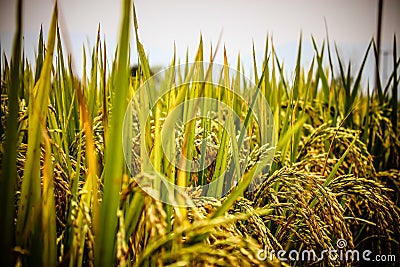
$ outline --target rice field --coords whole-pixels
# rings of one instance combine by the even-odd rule
[[[40,31],[35,62],[28,62],[22,47],[22,1],[18,1],[17,24],[12,55],[1,55],[1,66],[0,225],[1,266],[345,266],[364,266],[380,255],[382,266],[397,266],[400,259],[400,139],[398,95],[400,58],[397,52],[397,39],[393,39],[393,69],[387,84],[378,83],[377,88],[362,88],[363,67],[368,57],[378,57],[375,41],[371,40],[360,68],[354,72],[329,42],[313,43],[315,53],[308,68],[302,66],[302,40],[300,36],[294,79],[286,79],[283,62],[276,55],[272,38],[267,38],[263,62],[257,62],[254,51],[253,70],[244,70],[240,58],[235,62],[228,62],[225,49],[214,43],[210,54],[204,54],[203,43],[200,38],[195,58],[180,59],[171,54],[171,64],[155,74],[149,64],[137,30],[140,25],[131,0],[124,0],[119,43],[112,61],[107,60],[106,45],[99,31],[96,45],[86,52],[82,76],[76,72],[62,45],[56,4],[48,33]],[[139,61],[136,68],[131,67],[130,34],[135,37]],[[224,65],[214,63],[216,54],[224,54]],[[251,72],[254,77],[250,79],[244,74]]]

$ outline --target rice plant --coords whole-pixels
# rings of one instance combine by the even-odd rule
[[[272,38],[266,38],[264,62],[257,62],[253,46],[254,80],[246,79],[239,56],[234,69],[228,61],[225,50],[216,45],[210,55],[204,55],[201,36],[195,59],[181,61],[171,54],[171,64],[163,71],[154,75],[137,31],[139,26],[132,1],[124,0],[118,49],[110,62],[99,26],[95,47],[86,49],[82,76],[75,72],[70,56],[65,55],[59,28],[57,3],[54,8],[46,43],[41,29],[35,63],[28,62],[22,47],[22,1],[18,0],[16,31],[11,58],[3,53],[1,63],[1,132],[0,227],[4,234],[0,240],[1,264],[7,266],[288,266],[317,264],[325,266],[354,265],[354,259],[336,259],[326,256],[303,260],[286,254],[285,259],[269,252],[283,250],[300,256],[305,249],[322,256],[325,251],[339,249],[343,252],[371,250],[376,255],[394,255],[398,264],[400,247],[400,177],[398,85],[399,80],[396,36],[393,42],[393,71],[387,84],[380,84],[374,91],[362,90],[361,83],[365,61],[372,54],[377,58],[375,42],[371,40],[359,70],[355,73],[345,65],[336,48],[338,71],[333,68],[329,39],[319,45],[312,38],[315,54],[308,69],[302,68],[302,39],[300,35],[294,80],[285,77],[282,63],[276,54]],[[138,58],[136,75],[131,75],[130,35],[135,36]],[[224,65],[214,64],[216,53],[224,53]],[[86,65],[92,66],[86,74]]]

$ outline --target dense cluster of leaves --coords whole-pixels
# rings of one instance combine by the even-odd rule
[[[90,74],[86,74],[86,56],[84,62],[82,80],[78,79],[69,58],[65,60],[57,20],[57,5],[55,7],[46,45],[41,30],[35,65],[29,64],[24,57],[21,28],[22,4],[18,1],[17,27],[11,60],[3,55],[1,67],[1,137],[0,156],[2,163],[0,187],[1,225],[4,235],[0,240],[1,259],[5,267],[17,263],[26,266],[84,265],[111,266],[252,266],[263,265],[278,266],[286,264],[276,258],[260,259],[259,251],[314,249],[315,253],[336,248],[337,239],[346,239],[348,249],[371,249],[376,254],[394,254],[400,250],[400,170],[399,112],[397,96],[399,76],[396,37],[393,46],[393,72],[386,86],[380,85],[372,92],[360,88],[364,64],[371,49],[377,55],[374,40],[370,43],[358,73],[354,75],[349,66],[347,72],[337,51],[338,75],[334,75],[329,39],[319,48],[313,39],[315,54],[307,71],[301,67],[301,37],[293,82],[283,76],[284,70],[268,37],[261,76],[254,56],[254,81],[269,102],[278,139],[273,163],[268,170],[255,174],[263,182],[251,192],[245,192],[256,163],[261,160],[263,151],[252,138],[237,143],[247,146],[249,157],[237,152],[219,127],[200,118],[187,124],[176,138],[176,148],[207,165],[205,153],[218,155],[207,171],[189,175],[172,167],[159,149],[162,123],[174,105],[158,105],[147,125],[150,130],[148,136],[139,136],[133,148],[135,179],[130,176],[122,151],[122,119],[129,100],[136,91],[152,74],[137,31],[138,27],[131,1],[125,0],[123,10],[121,36],[115,58],[108,65],[105,45],[100,38],[100,28],[96,45],[91,52]],[[208,183],[225,168],[232,172],[237,171],[235,164],[246,165],[240,181],[224,198],[218,199],[193,192],[194,207],[177,208],[163,203],[147,195],[136,183],[142,178],[152,178],[141,158],[140,138],[146,138],[153,166],[173,182],[184,186]],[[135,27],[139,63],[136,77],[129,75],[129,34],[131,22]],[[206,87],[202,92],[224,101],[230,100],[229,94],[222,96]],[[193,96],[178,91],[171,98],[183,102]],[[249,133],[256,133],[265,127],[248,121]],[[321,261],[326,265],[352,264],[326,258]],[[201,39],[195,61],[203,62],[203,45]],[[233,97],[233,109],[246,113]],[[191,79],[189,70],[181,74],[183,82]],[[229,76],[221,75],[221,79],[229,86]],[[205,150],[202,143],[209,136],[207,145],[211,150]],[[328,56],[329,67],[324,66],[324,56]],[[240,57],[236,69],[241,70]],[[224,68],[229,65],[225,55]],[[175,66],[175,55],[170,66]],[[311,262],[298,262],[302,266]]]

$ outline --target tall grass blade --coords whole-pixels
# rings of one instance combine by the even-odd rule
[[[40,253],[35,255],[35,250],[40,250],[37,245],[40,239],[38,235],[38,221],[40,213],[41,190],[40,159],[40,145],[42,133],[41,128],[37,125],[45,125],[46,121],[46,116],[51,85],[51,77],[50,77],[52,65],[57,22],[57,4],[55,4],[47,42],[47,52],[45,56],[44,63],[40,75],[40,77],[31,93],[29,104],[29,115],[28,144],[27,153],[21,189],[21,196],[19,206],[16,229],[17,244],[23,248],[28,249],[33,249],[29,262],[33,264],[42,264],[40,260]]]
[[[13,54],[11,62],[10,79],[10,86],[8,90],[8,114],[6,122],[6,136],[4,152],[2,160],[2,167],[0,179],[0,213],[2,217],[0,221],[0,228],[3,232],[2,238],[0,238],[0,263],[4,266],[9,266],[13,265],[13,255],[12,251],[14,235],[14,223],[15,209],[14,205],[15,199],[15,192],[17,184],[17,158],[18,122],[18,97],[20,89],[20,79],[21,75],[20,70],[21,59],[22,39],[22,0],[17,1],[16,18],[16,32],[14,37],[13,50]]]
[[[329,88],[328,81],[323,68],[323,62],[324,44],[326,43],[323,43],[322,48],[320,53],[319,51],[315,41],[314,37],[312,37],[312,41],[316,55],[317,62],[318,64],[318,76],[322,83],[322,88],[324,99],[323,98],[324,103],[329,103]]]
[[[95,266],[112,266],[115,258],[115,250],[116,228],[118,220],[117,215],[122,178],[125,168],[125,164],[122,147],[122,127],[124,114],[127,106],[128,101],[127,97],[128,91],[128,71],[129,67],[128,56],[132,1],[124,0],[122,10],[123,10],[120,37],[118,45],[118,56],[115,77],[115,84],[113,84],[113,93],[112,102],[114,106],[109,123],[109,137],[105,152],[104,185],[104,193],[100,211],[98,231],[96,232],[95,261]]]
[[[350,152],[357,140],[357,138],[355,137],[341,157],[335,165],[331,172],[328,176],[323,184],[325,186],[329,186],[329,185],[336,174],[339,168],[342,164],[348,153]]]
[[[42,236],[42,242],[43,246],[42,251],[42,266],[55,266],[57,261],[56,226],[55,202],[54,197],[54,177],[53,179],[54,169],[52,159],[50,140],[45,128],[42,124],[42,129],[45,146],[45,154],[43,174],[43,192],[41,212],[42,214],[42,230],[41,228]]]
[[[399,100],[398,93],[399,87],[398,68],[398,64],[395,62],[399,60],[397,57],[397,40],[395,35],[393,39],[393,81],[391,101],[391,111],[390,118],[391,116],[392,129],[394,136],[393,143],[396,143],[396,138],[398,139],[399,135],[398,130],[398,110],[399,112],[398,105]],[[400,153],[396,147],[397,146],[392,146],[390,153],[389,164],[393,165],[394,168],[400,168],[399,158],[400,160]]]

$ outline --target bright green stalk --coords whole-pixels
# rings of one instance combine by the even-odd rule
[[[318,65],[318,76],[322,83],[322,89],[324,98],[322,102],[328,104],[329,102],[329,87],[328,83],[327,78],[323,69],[323,62],[322,64],[323,59],[324,43],[323,43],[322,47],[321,52],[319,52],[315,41],[313,37],[312,36],[312,40],[315,52]]]
[[[301,63],[302,41],[302,35],[300,35],[298,53],[296,66],[295,71],[295,79],[293,89],[293,98],[290,102],[290,106],[294,108],[291,113],[291,126],[294,126],[295,123],[299,114],[297,107],[299,102],[301,91],[300,91],[303,80],[301,74]],[[300,130],[294,133],[292,137],[290,149],[290,162],[295,164],[296,155],[297,157],[297,152],[301,136],[304,133]],[[287,113],[289,111],[289,107],[288,109]]]
[[[339,168],[342,164],[347,155],[351,150],[357,140],[356,136],[338,161],[333,168],[331,172],[326,179],[323,185],[324,186],[329,186],[329,185],[336,174]]]
[[[47,51],[40,77],[33,90],[34,91],[29,102],[29,117],[28,140],[28,146],[21,191],[21,200],[19,204],[19,209],[17,223],[17,244],[24,248],[32,248],[36,250],[40,249],[31,238],[33,234],[35,240],[39,233],[33,231],[38,230],[38,218],[40,206],[41,192],[40,161],[40,143],[42,134],[41,129],[38,125],[45,125],[46,121],[46,116],[50,90],[50,74],[52,65],[56,31],[57,19],[57,3],[54,8],[47,44]],[[32,258],[36,264],[42,264],[32,250]]]
[[[121,189],[121,184],[125,163],[122,148],[122,128],[124,113],[127,106],[128,80],[128,59],[129,39],[132,1],[125,0],[122,7],[123,13],[119,44],[114,91],[112,102],[114,106],[110,120],[109,137],[106,147],[104,174],[104,194],[100,212],[99,225],[95,249],[95,262],[96,266],[110,266],[114,265],[115,251],[116,228],[118,222],[117,213],[119,202],[119,193]]]

